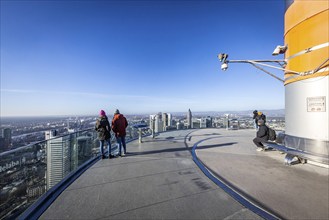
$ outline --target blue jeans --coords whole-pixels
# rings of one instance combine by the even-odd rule
[[[121,148],[123,147],[124,151],[124,154],[126,154],[126,147],[125,136],[121,137],[116,137],[117,142],[119,145],[119,155],[121,155],[121,150],[122,152]]]
[[[100,142],[100,152],[101,156],[105,156],[104,153],[104,148],[103,150],[104,146],[104,142],[106,141],[108,145],[108,154],[110,157],[111,151],[111,144],[110,139],[106,139],[108,140],[102,140],[98,141]]]

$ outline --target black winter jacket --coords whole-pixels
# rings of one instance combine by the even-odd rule
[[[269,139],[268,134],[268,129],[266,125],[261,125],[260,124],[259,129],[257,132],[257,137],[260,138],[264,139],[266,141]]]

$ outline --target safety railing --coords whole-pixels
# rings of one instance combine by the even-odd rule
[[[97,138],[97,132],[93,129],[88,129],[53,138],[30,145],[6,152],[0,154],[0,219],[12,219],[17,217],[34,203],[42,196],[68,176],[78,170],[84,164],[92,159],[99,156],[99,142]],[[145,136],[151,134],[150,130],[145,129],[141,131],[132,126],[128,126],[127,131],[126,142],[138,139],[140,135]],[[115,143],[115,138],[112,134],[112,154],[117,155],[118,149]]]

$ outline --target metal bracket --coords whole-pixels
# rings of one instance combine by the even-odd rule
[[[291,166],[291,165],[300,163],[300,162],[297,156],[292,154],[287,154],[285,157],[285,165]],[[296,158],[296,160],[293,159]]]
[[[292,165],[301,163],[304,164],[308,161],[307,160],[299,157],[295,155],[287,153],[285,157],[285,165],[291,166]],[[293,159],[296,158],[295,160]]]

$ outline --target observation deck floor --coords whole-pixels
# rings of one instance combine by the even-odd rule
[[[154,138],[144,136],[142,144],[136,140],[127,144],[127,156],[119,158],[100,160],[85,172],[60,195],[42,215],[39,219],[263,219],[239,203],[206,176],[195,163],[191,153],[193,146],[195,146],[196,159],[200,161],[216,175],[254,202],[286,219],[329,219],[329,188],[328,169],[306,164],[301,164],[290,166],[285,166],[283,161],[284,155],[277,151],[257,152],[252,140],[255,135],[255,130],[194,129],[187,130],[172,131],[161,133]]]

